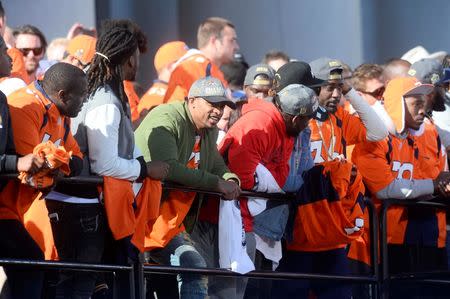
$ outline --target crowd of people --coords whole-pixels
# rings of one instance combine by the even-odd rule
[[[370,273],[375,266],[370,258],[370,224],[366,201],[372,201],[379,211],[384,199],[432,199],[444,202],[450,195],[450,175],[447,157],[450,150],[450,56],[431,55],[419,47],[402,57],[389,60],[384,65],[367,63],[352,69],[338,58],[320,57],[308,63],[294,59],[279,50],[269,51],[257,65],[249,66],[239,51],[237,28],[228,20],[218,17],[207,18],[198,27],[196,49],[181,41],[171,41],[161,46],[154,57],[154,66],[158,77],[147,90],[136,82],[140,58],[147,49],[147,38],[137,24],[129,20],[105,20],[98,30],[74,26],[67,38],[47,42],[43,33],[32,24],[9,30],[5,22],[5,12],[0,4],[0,173],[19,173],[18,179],[0,180],[0,258],[132,265],[141,261],[182,267],[223,268],[242,273],[258,270],[345,275]],[[396,206],[387,210],[389,265],[392,273],[447,270],[446,210]],[[181,273],[177,277],[179,298],[371,298],[368,289],[340,282],[311,280],[281,280],[263,283],[254,279]],[[4,266],[10,298],[128,298],[130,286],[127,280],[94,273],[65,271],[48,272],[35,268]],[[445,298],[446,290],[392,285],[391,298]],[[195,191],[164,190],[162,181],[220,193],[220,198]],[[63,176],[102,176],[103,185],[73,184]],[[285,195],[286,200],[241,196],[242,190]],[[149,281],[159,298],[164,298],[163,288],[172,288],[171,280],[157,287]]]

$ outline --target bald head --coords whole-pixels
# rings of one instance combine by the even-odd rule
[[[395,78],[400,77],[409,77],[408,72],[410,68],[411,64],[407,61],[402,59],[391,59],[385,64],[384,68],[383,75],[385,82],[386,83]]]
[[[87,92],[87,78],[85,73],[80,69],[68,63],[56,63],[47,70],[44,76],[42,83],[43,88],[57,107],[61,114],[70,117],[75,117],[81,109],[83,103],[86,98]]]

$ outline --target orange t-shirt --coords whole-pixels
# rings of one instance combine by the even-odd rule
[[[164,103],[175,101],[183,101],[188,94],[190,88],[195,81],[206,76],[211,76],[221,80],[226,88],[228,85],[220,69],[202,54],[198,53],[191,56],[180,62],[172,73],[168,84],[167,91],[164,98]]]
[[[137,109],[139,114],[144,110],[150,110],[155,107],[163,103],[164,101],[164,97],[166,93],[168,84],[166,82],[159,80],[155,80],[154,83],[145,94],[141,98]]]

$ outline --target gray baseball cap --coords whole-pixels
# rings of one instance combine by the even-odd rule
[[[235,109],[235,104],[232,100],[227,97],[225,88],[220,80],[216,78],[208,76],[203,78],[199,79],[193,83],[190,89],[188,94],[188,98],[203,98],[207,101],[211,103],[223,103],[233,109]]]
[[[409,72],[408,70],[408,75],[413,76],[423,83],[432,84],[436,84],[441,82],[443,78],[443,71],[442,64],[438,60],[430,58],[425,58],[418,61],[411,65]]]
[[[339,60],[323,57],[310,62],[312,74],[317,78],[324,80],[342,80],[342,73],[343,69],[342,64]]]
[[[266,64],[257,64],[252,66],[247,70],[247,71],[244,82],[244,86],[253,85],[266,85],[272,87],[275,76],[275,72],[273,68]],[[262,76],[259,75],[264,75]]]
[[[300,84],[290,84],[277,93],[278,96],[276,98],[280,107],[283,112],[292,115],[297,115],[304,116],[311,115],[317,111],[318,105],[318,99],[314,91],[308,87]]]

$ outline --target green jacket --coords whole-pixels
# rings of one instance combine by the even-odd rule
[[[237,175],[230,173],[218,151],[216,143],[218,132],[217,128],[211,129],[204,129],[201,135],[200,160],[199,169],[191,169],[187,167],[195,142],[196,130],[186,102],[176,102],[172,103],[160,105],[152,110],[146,117],[135,132],[135,138],[137,146],[141,151],[146,161],[164,161],[168,163],[170,167],[166,180],[192,187],[211,189],[215,189],[220,178],[227,179],[233,178],[238,179]],[[184,220],[184,224],[187,231],[191,231],[197,219],[203,196],[199,194],[193,204],[188,214]]]

